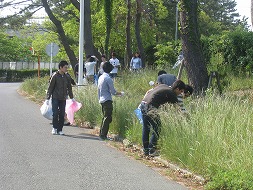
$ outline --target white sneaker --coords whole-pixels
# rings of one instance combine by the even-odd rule
[[[52,134],[55,135],[57,135],[57,129],[53,128],[52,130]]]
[[[63,135],[65,134],[61,131],[59,131],[58,133],[59,135]]]

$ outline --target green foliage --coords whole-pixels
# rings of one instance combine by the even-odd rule
[[[28,60],[28,61],[31,59],[32,55],[29,49],[30,47],[25,40],[16,36],[11,37],[4,33],[0,33],[0,60],[3,61],[19,61]]]
[[[155,62],[158,66],[163,66],[172,67],[176,61],[176,58],[177,54],[175,53],[173,44],[170,42],[169,41],[166,45],[160,44],[159,43],[156,47],[157,52],[156,50],[155,57],[156,55],[157,59]]]
[[[221,190],[219,189],[226,190],[248,190],[253,189],[253,178],[251,173],[250,175],[247,171],[243,171],[239,169],[235,170],[225,171],[219,171],[211,177],[211,181],[206,185],[206,189],[209,190]]]

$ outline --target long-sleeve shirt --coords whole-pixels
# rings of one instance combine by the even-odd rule
[[[50,80],[48,89],[47,94],[47,99],[50,99],[51,95],[53,99],[64,100],[66,100],[68,95],[72,100],[73,96],[73,95],[71,83],[71,79],[67,74],[63,74],[63,75],[59,73],[59,71],[53,73]]]
[[[142,68],[142,62],[141,58],[137,57],[132,57],[130,64],[130,68],[133,69],[138,69]]]
[[[117,93],[114,87],[113,81],[111,77],[110,78],[109,74],[104,72],[99,78],[98,83],[98,95],[99,103],[103,103],[109,100],[113,101],[112,100],[112,95],[115,95]]]

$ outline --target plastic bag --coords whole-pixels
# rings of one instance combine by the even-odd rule
[[[134,112],[138,119],[141,125],[142,123],[143,125],[143,120],[142,113],[140,108],[138,108],[134,110]]]
[[[72,99],[67,99],[66,102],[65,113],[66,111],[68,122],[69,120],[70,124],[73,124],[74,122],[74,113],[78,111],[82,106],[82,104],[76,101],[70,100]]]
[[[48,100],[45,100],[43,104],[40,109],[42,115],[46,118],[50,120],[54,119],[53,118],[52,103],[52,99]],[[47,106],[47,101],[49,101],[49,102]]]

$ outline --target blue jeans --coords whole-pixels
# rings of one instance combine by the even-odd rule
[[[141,107],[142,112],[143,116],[143,121],[142,138],[143,146],[144,150],[155,148],[156,145],[159,138],[161,123],[159,115],[151,110],[147,111],[147,107]],[[149,137],[151,129],[152,129],[152,132],[150,140]]]
[[[66,104],[66,100],[64,100],[52,99],[52,103],[53,119],[53,128],[57,129],[57,132],[62,131],[64,123],[65,109]]]

